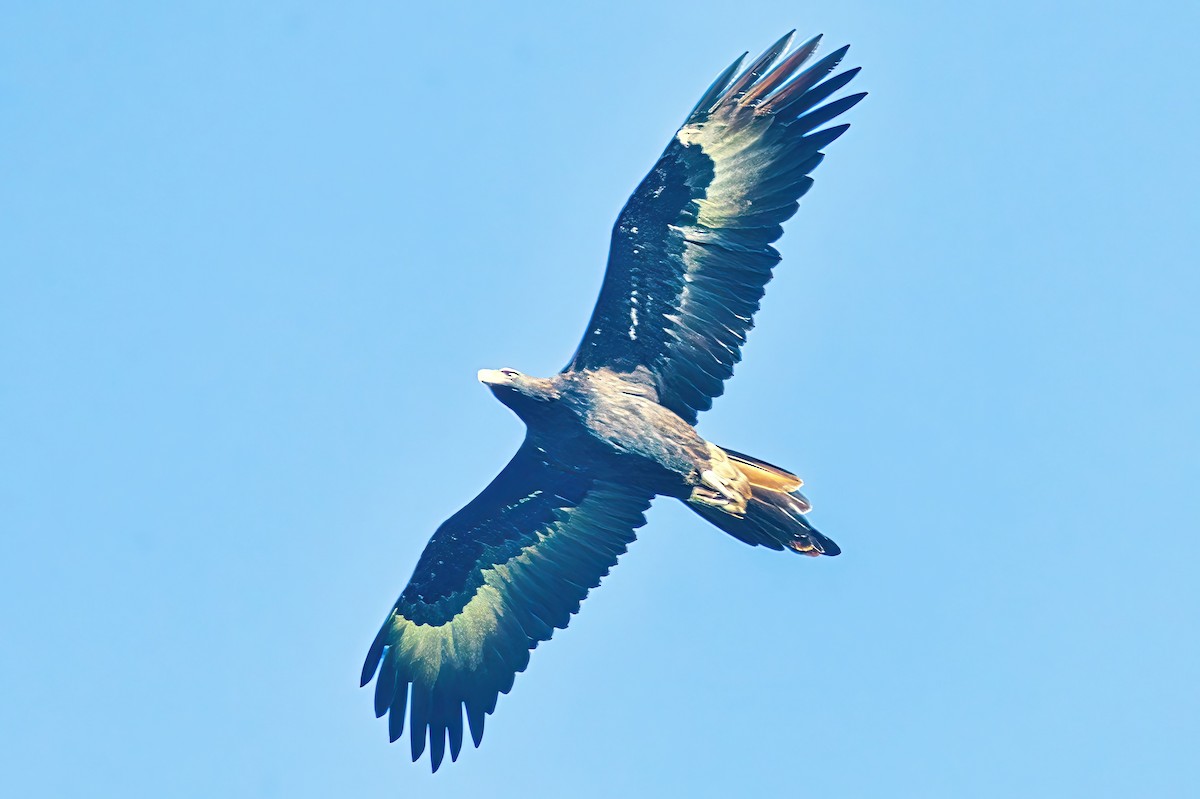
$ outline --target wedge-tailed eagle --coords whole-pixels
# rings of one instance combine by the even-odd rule
[[[567,625],[585,597],[625,552],[654,497],[674,496],[715,526],[746,543],[813,556],[839,554],[839,546],[809,524],[800,478],[783,469],[703,440],[692,427],[729,379],[779,254],[772,246],[808,188],[826,149],[849,125],[825,126],[866,96],[858,93],[826,102],[856,75],[858,68],[832,75],[848,50],[844,46],[800,72],[817,48],[818,36],[786,55],[793,34],[788,34],[742,71],[740,57],[706,91],[615,221],[603,287],[579,348],[562,373],[538,379],[512,369],[482,370],[477,377],[528,426],[525,440],[511,461],[482,493],[438,528],[370,648],[362,674],[363,686],[376,676],[375,714],[389,717],[390,740],[401,737],[407,715],[413,761],[428,745],[434,771],[448,750],[455,760],[463,744],[464,718],[478,747],[487,717],[527,664],[532,650]]]

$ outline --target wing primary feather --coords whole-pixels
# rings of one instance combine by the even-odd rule
[[[384,622],[371,645],[363,666],[360,683],[360,687],[365,687],[370,681],[378,668],[388,643],[388,635],[391,630],[391,620],[394,614],[394,610]]]
[[[791,30],[772,45],[724,92],[722,96],[737,99],[747,90],[763,75],[787,47],[795,34],[795,30]]]
[[[823,35],[818,34],[800,46],[746,93],[739,101],[742,105],[750,104],[767,95],[783,83],[801,66],[811,57],[818,47]]]
[[[489,714],[494,713],[499,699],[499,695],[507,692],[501,691],[503,680],[502,676],[497,682],[492,692],[488,698],[483,708],[484,714]]]
[[[784,86],[771,98],[770,105],[772,110],[781,115],[787,115],[786,107],[791,101],[796,100],[828,74],[837,67],[848,51],[850,45],[846,45],[831,53],[805,70]]]
[[[417,761],[423,753],[425,748],[431,698],[431,687],[414,681],[411,688],[410,717],[410,727],[409,732],[411,753],[413,762]]]
[[[407,681],[398,687],[393,699],[388,719],[389,742],[393,743],[401,737],[404,728],[407,700],[409,686]]]
[[[815,129],[828,122],[854,106],[867,96],[866,91],[841,98],[817,109],[797,119],[790,125],[800,132],[807,132]]]
[[[749,52],[744,52],[728,67],[717,77],[689,114],[685,124],[695,122],[704,118],[712,109],[724,92],[729,83],[737,73]]]
[[[392,704],[397,685],[397,664],[394,657],[386,657],[377,679],[374,701],[375,714],[377,718],[383,716]]]
[[[793,115],[797,116],[814,107],[847,84],[861,71],[861,67],[854,67],[827,80],[814,87],[781,110],[786,112],[789,116]]]
[[[444,758],[451,719],[456,704],[454,696],[456,690],[452,674],[449,680],[445,679],[447,675],[444,671],[435,684],[432,694],[429,730],[429,745],[431,768],[433,772],[437,771]]]
[[[464,706],[472,740],[476,749],[480,746],[484,730],[486,714],[484,709],[485,705],[482,699],[477,697],[468,699]]]
[[[447,718],[447,728],[449,740],[449,746],[451,761],[456,761],[462,747],[463,737],[462,703],[456,699],[449,711]]]
[[[797,169],[779,177],[778,182],[774,178],[768,183],[764,184],[765,187],[782,187],[794,192],[798,198],[802,198],[813,185],[814,179],[801,170]],[[821,160],[817,159],[814,164],[819,164]],[[824,156],[821,152],[816,156]],[[810,157],[807,161],[814,161]]]
[[[429,744],[431,771],[436,773],[444,757],[446,742],[446,727],[438,722],[430,725],[429,736]]]
[[[513,687],[515,679],[517,673],[522,672],[527,665],[527,657],[526,659],[526,663],[519,668],[514,670],[512,674],[506,674],[502,679],[499,688],[499,694],[506,694],[510,693]]]
[[[818,151],[834,141],[846,132],[851,126],[847,123],[824,129],[804,137],[804,141],[808,143],[808,149],[814,151]]]

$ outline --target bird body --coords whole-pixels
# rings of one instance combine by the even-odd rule
[[[745,543],[814,556],[840,554],[838,545],[809,525],[801,480],[787,470],[707,441],[694,430],[697,417],[723,392],[779,255],[771,245],[809,187],[825,148],[849,126],[821,127],[862,99],[862,93],[824,103],[857,73],[857,68],[829,78],[845,54],[844,47],[800,72],[817,47],[818,36],[786,55],[790,33],[742,71],[740,59],[715,80],[627,203],[614,225],[605,282],[581,343],[565,370],[549,378],[534,378],[511,369],[481,370],[479,379],[527,424],[526,439],[511,461],[477,497],[438,528],[370,648],[361,677],[363,686],[376,676],[375,714],[388,715],[389,737],[396,741],[409,719],[412,756],[419,759],[428,740],[434,771],[447,750],[457,759],[466,725],[478,747],[486,717],[527,664],[531,650],[562,628],[633,540],[654,497],[674,497],[718,528]]]
[[[531,378],[511,368],[480,371],[479,377],[503,403],[514,409],[527,425],[528,442],[553,467],[572,471],[585,462],[588,469],[631,478],[658,496],[675,497],[737,517],[744,516],[756,476],[761,487],[786,487],[791,494],[801,485],[800,479],[774,466],[736,454],[731,460],[729,452],[703,439],[692,426],[673,411],[660,404],[650,376],[643,370],[624,375],[608,368],[564,373],[548,378]],[[783,476],[775,484],[762,482],[762,475]],[[736,464],[739,457],[745,467],[755,463],[758,468],[743,470]]]
[[[609,368],[560,374],[550,379],[558,389],[570,424],[577,426],[599,458],[610,457],[618,468],[628,468],[647,476],[659,494],[672,494],[679,481],[688,479],[706,453],[705,443],[690,425],[669,409],[659,404],[653,387],[642,374],[622,375]],[[550,446],[574,440],[557,429],[549,438],[534,433],[538,422],[525,419],[532,433]],[[493,386],[493,391],[503,399],[503,389]],[[578,461],[578,456],[572,452],[567,458]]]

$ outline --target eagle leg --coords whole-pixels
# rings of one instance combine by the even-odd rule
[[[725,479],[712,470],[704,470],[700,475],[701,485],[695,487],[691,493],[689,501],[717,508],[727,513],[738,516],[744,515],[747,505],[747,497],[738,491]]]

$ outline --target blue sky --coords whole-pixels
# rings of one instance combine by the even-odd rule
[[[450,5],[170,4],[10,4],[0,38],[0,557],[3,795],[15,796],[701,796],[828,797],[1197,796],[1200,681],[1198,288],[1197,9],[1183,3],[682,3]],[[480,366],[550,374],[568,360],[596,297],[614,215],[709,81],[742,49],[760,50],[790,27],[850,44],[867,91],[780,244],[784,257],[734,381],[699,429],[712,440],[788,466],[806,478],[815,523],[844,547],[842,558],[811,560],[740,546],[675,504],[658,503],[637,542],[567,630],[540,648],[489,724],[485,743],[434,775],[392,745],[356,680],[365,650],[432,530],[487,482],[521,440],[521,424],[474,381]]]

